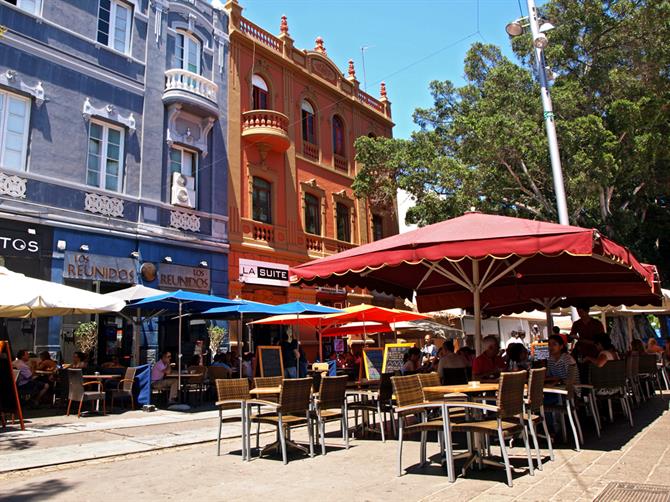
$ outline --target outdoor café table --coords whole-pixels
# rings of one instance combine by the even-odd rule
[[[378,388],[373,387],[374,384],[378,385],[380,380],[367,380],[367,388],[352,388],[348,387],[346,390],[346,397],[353,396],[355,401],[359,400],[364,402],[375,397],[378,392]],[[360,425],[356,424],[354,428],[354,435],[356,435],[360,426],[361,437],[365,436],[366,431],[377,432],[376,430],[369,426],[369,411],[363,409],[362,414],[362,421]],[[379,417],[380,421],[381,417]]]
[[[250,394],[257,397],[270,396],[277,396],[281,394],[281,386],[277,386],[275,387],[259,387],[249,390]]]
[[[499,383],[481,383],[475,386],[468,384],[450,385],[430,386],[424,387],[424,391],[431,393],[451,394],[455,393],[470,394],[475,394],[485,392],[496,392],[499,387]]]

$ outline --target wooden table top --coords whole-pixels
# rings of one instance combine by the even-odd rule
[[[165,374],[165,378],[178,378],[180,375],[182,379],[185,378],[197,378],[202,377],[203,373],[180,373],[182,374],[176,373]]]
[[[497,391],[500,385],[496,383],[481,383],[477,386],[472,386],[468,384],[456,385],[450,385],[430,386],[424,387],[424,390],[428,392],[448,394],[451,393],[462,393],[466,394],[470,393],[489,392]]]
[[[100,374],[98,375],[90,374],[88,375],[83,375],[84,380],[85,379],[100,380],[107,379],[121,379],[123,375],[115,374]]]
[[[281,386],[274,387],[262,387],[256,388],[249,390],[250,394],[259,396],[264,395],[277,395],[281,393]]]

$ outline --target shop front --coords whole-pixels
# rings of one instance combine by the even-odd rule
[[[53,230],[49,227],[18,221],[0,219],[0,265],[14,272],[38,279],[50,279]],[[0,339],[9,339],[14,354],[17,350],[24,349],[32,351],[50,349],[47,342],[48,334],[48,321],[44,319],[0,319]]]

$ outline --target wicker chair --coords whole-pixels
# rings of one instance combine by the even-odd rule
[[[425,402],[437,401],[441,402],[443,399],[443,393],[437,392],[427,392],[423,389],[426,387],[439,386],[441,385],[441,381],[438,373],[434,372],[429,373],[424,373],[418,374],[419,379],[423,395],[423,398]]]
[[[304,448],[288,440],[286,436],[291,427],[307,425],[309,437],[309,454],[312,458],[314,454],[313,433],[310,423],[310,403],[312,378],[299,378],[297,379],[288,379],[283,381],[280,395],[277,403],[265,400],[251,399],[247,402],[247,411],[249,418],[247,425],[247,436],[250,436],[250,428],[252,423],[273,425],[277,427],[284,465],[288,463],[287,454],[287,444],[306,452]],[[274,408],[273,412],[250,414],[251,406],[262,406]]]
[[[433,431],[437,432],[440,445],[440,452],[444,452],[444,424],[442,418],[428,420],[428,410],[441,411],[442,403],[425,403],[419,375],[395,376],[391,378],[397,403],[396,411],[398,418],[398,439],[399,443],[398,456],[398,476],[402,476],[402,453],[404,433],[421,432],[420,464],[425,465],[427,461],[426,449],[427,437],[428,432]],[[405,420],[411,415],[418,416],[418,422],[410,425],[405,425]]]
[[[111,402],[110,406],[112,410],[114,407],[114,401],[115,397],[122,398],[130,398],[131,409],[134,410],[134,405],[133,388],[136,370],[136,367],[128,367],[125,372],[124,378],[118,382],[119,384],[117,388],[110,391]]]
[[[325,423],[339,420],[343,439],[347,449],[349,448],[348,419],[348,412],[346,394],[346,390],[348,377],[344,375],[343,376],[327,377],[322,377],[319,390],[318,398],[314,400],[314,405],[311,417],[315,421],[320,433],[322,454],[326,456],[325,433]]]
[[[537,457],[537,468],[542,471],[542,458],[539,446],[538,435],[536,428],[536,424],[541,424],[544,432],[544,437],[547,442],[550,458],[553,462],[554,458],[554,454],[550,434],[549,436],[548,428],[544,411],[544,385],[547,368],[531,369],[529,377],[527,397],[525,401],[525,419],[528,425]]]
[[[534,474],[533,462],[524,417],[524,388],[526,381],[526,371],[501,373],[496,405],[464,401],[460,402],[444,401],[445,432],[448,476],[450,482],[455,481],[453,458],[451,446],[451,432],[477,433],[498,437],[502,456],[506,470],[508,486],[513,486],[511,469],[505,441],[510,438],[521,435],[524,439],[530,475]],[[453,422],[448,412],[450,408],[461,408],[477,410],[494,414],[493,418],[486,416],[481,418],[463,422]],[[469,461],[463,471],[473,462]],[[488,463],[491,461],[483,460]]]
[[[217,392],[217,398],[216,405],[219,411],[219,426],[217,438],[217,456],[220,456],[220,447],[222,426],[224,422],[228,422],[240,420],[242,427],[242,452],[243,460],[247,460],[249,453],[249,441],[247,433],[246,420],[246,402],[250,399],[249,388],[249,381],[245,378],[240,379],[219,379],[215,380]],[[223,417],[223,411],[236,408],[241,409],[241,416]]]
[[[590,382],[595,391],[596,399],[603,401],[607,401],[610,421],[614,421],[612,406],[612,399],[619,399],[624,414],[628,419],[632,428],[634,425],[629,397],[626,391],[626,362],[622,360],[608,361],[605,365],[600,368],[593,366],[590,369]],[[640,365],[642,369],[642,357],[640,357]]]
[[[103,416],[106,412],[105,403],[105,393],[102,387],[102,383],[98,381],[94,381],[83,383],[82,369],[67,369],[68,379],[68,405],[66,415],[69,416],[72,402],[75,401],[79,402],[78,414],[78,418],[81,416],[82,406],[85,401],[102,401],[103,407]],[[86,391],[86,386],[95,385],[99,389],[96,391]]]
[[[254,387],[256,388],[279,387],[283,385],[284,378],[280,376],[276,376],[274,377],[258,377],[254,378]],[[269,397],[264,400],[270,401],[277,402],[277,398]]]
[[[639,379],[648,398],[652,398],[655,393],[655,384],[659,389],[661,388],[657,363],[658,360],[655,354],[641,354],[638,356],[639,362]]]
[[[381,375],[379,389],[375,398],[348,403],[348,407],[349,411],[354,411],[355,424],[358,426],[358,412],[375,414],[379,421],[382,440],[385,443],[386,413],[390,415],[392,430],[395,436],[395,425],[393,403],[393,386],[391,380],[393,373],[388,372]]]

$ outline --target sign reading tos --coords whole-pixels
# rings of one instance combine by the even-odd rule
[[[239,278],[240,282],[251,284],[258,284],[283,287],[289,287],[289,265],[243,259],[239,259]]]
[[[159,265],[159,288],[170,290],[181,289],[199,292],[209,293],[210,289],[210,270],[206,268],[194,267],[166,264]]]

